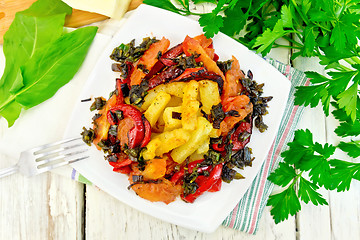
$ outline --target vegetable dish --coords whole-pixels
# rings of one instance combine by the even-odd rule
[[[82,132],[83,140],[89,145],[93,144],[105,153],[105,159],[113,167],[113,171],[128,175],[130,184],[128,188],[141,197],[150,201],[159,201],[169,204],[179,197],[186,202],[192,203],[205,192],[215,192],[220,190],[223,182],[231,183],[231,180],[245,178],[238,172],[252,164],[251,150],[248,146],[254,126],[262,133],[267,127],[262,118],[267,112],[267,103],[273,97],[262,97],[263,84],[257,84],[253,79],[253,75],[250,70],[245,74],[240,68],[239,62],[234,56],[228,61],[219,61],[219,57],[215,52],[212,40],[201,35],[193,37],[186,36],[184,41],[170,48],[170,41],[164,37],[160,39],[146,37],[139,45],[135,46],[135,40],[115,48],[110,56],[114,62],[110,68],[120,76],[116,79],[115,89],[107,100],[103,97],[96,97],[90,110],[96,112],[93,118],[93,127],[88,129],[84,127]]]

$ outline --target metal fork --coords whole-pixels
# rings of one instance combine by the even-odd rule
[[[0,170],[0,178],[19,172],[28,177],[36,175],[70,163],[73,163],[90,157],[85,154],[88,149],[87,145],[81,140],[81,137],[78,137],[47,144],[24,151],[20,154],[20,158],[18,163],[11,167]]]

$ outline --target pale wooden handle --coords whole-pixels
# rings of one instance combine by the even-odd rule
[[[18,165],[14,165],[14,166],[8,168],[2,169],[0,171],[0,178],[5,177],[18,172],[19,171],[19,167]]]

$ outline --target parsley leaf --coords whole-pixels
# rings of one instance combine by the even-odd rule
[[[328,205],[327,201],[323,198],[321,194],[315,191],[320,188],[315,184],[307,180],[301,176],[300,179],[299,188],[298,192],[299,198],[306,203],[307,203],[310,201],[315,205]]]
[[[346,122],[340,123],[340,124],[335,130],[334,132],[339,136],[343,137],[354,136],[358,136],[359,134],[360,125],[360,121],[358,120],[357,120],[353,123]]]
[[[249,16],[248,13],[242,4],[246,1],[238,1],[235,6],[234,8],[230,8],[226,9],[224,13],[225,13],[227,17],[223,19],[223,26],[220,28],[221,32],[222,32],[230,36],[232,36],[239,33],[244,27]]]
[[[360,98],[358,95],[357,98],[357,107],[355,115],[356,115],[356,118],[354,122],[352,121],[351,117],[349,117],[344,109],[341,109],[337,103],[332,103],[332,106],[336,109],[332,112],[333,116],[341,123],[336,128],[334,131],[337,135],[341,137],[356,136],[360,135],[360,130],[359,132],[360,126]]]
[[[341,191],[349,190],[352,179],[360,180],[360,163],[353,163],[335,159],[337,160],[330,160],[330,164],[331,164],[333,168],[332,169],[333,181],[336,183],[338,192]]]
[[[275,42],[278,39],[287,34],[283,27],[283,23],[282,21],[278,21],[275,25],[274,29],[273,30],[267,29],[265,31],[262,35],[257,38],[253,47],[255,47],[253,48],[260,47],[257,49],[257,53],[261,53],[260,52],[264,55],[265,55],[270,52],[272,46]]]
[[[357,100],[358,84],[356,81],[354,84],[345,91],[339,94],[338,97],[339,98],[338,103],[340,108],[344,108],[346,112],[351,118],[354,121],[356,117],[356,110]]]
[[[360,163],[353,163],[340,160],[336,160],[330,159],[337,147],[347,152],[351,152],[351,156],[357,157],[360,156],[360,146],[359,142],[342,143],[338,146],[334,146],[330,144],[322,144],[313,141],[312,133],[308,130],[296,130],[294,140],[288,144],[289,148],[280,155],[284,158],[284,162],[280,163],[277,169],[269,175],[268,180],[286,189],[282,192],[269,197],[268,206],[272,206],[271,213],[276,223],[282,221],[288,218],[289,215],[293,215],[301,209],[296,207],[301,199],[305,203],[311,202],[315,205],[320,205],[329,204],[317,190],[321,187],[330,190],[344,191],[349,189],[352,179],[360,180]],[[294,190],[294,186],[299,179],[299,187]],[[309,179],[304,178],[304,173],[308,173]]]
[[[295,104],[314,107],[318,105],[319,101],[321,101],[323,105],[324,114],[329,115],[329,109],[331,97],[337,100],[338,108],[343,108],[348,116],[354,121],[356,117],[357,101],[357,95],[360,76],[360,71],[350,71],[332,71],[327,74],[332,78],[328,78],[319,74],[315,72],[306,72],[306,76],[311,79],[310,82],[315,85],[309,86],[304,86],[296,87],[295,100]],[[354,82],[351,86],[347,88],[348,83],[352,80]]]
[[[220,29],[223,25],[223,19],[221,16],[214,13],[209,13],[200,16],[199,21],[200,26],[202,26],[206,37],[211,38],[217,33],[218,33]]]
[[[315,56],[316,54],[315,49],[317,44],[316,40],[320,32],[318,27],[314,25],[309,25],[305,27],[303,34],[304,47],[302,55],[308,57]]]
[[[360,141],[353,141],[353,140],[349,142],[340,142],[338,145],[339,148],[343,151],[347,153],[350,157],[355,158],[360,157]]]
[[[328,84],[327,83],[323,83],[321,84],[309,86],[300,86],[296,87],[295,98],[295,102],[294,100],[295,105],[303,105],[305,106],[316,107],[321,100],[324,103],[323,108],[325,115],[329,115],[330,96],[328,95],[327,88]]]
[[[278,223],[287,219],[289,215],[293,216],[294,215],[299,211],[300,211],[301,207],[300,202],[296,194],[294,187],[294,185],[291,185],[291,186],[284,190],[283,192],[276,194],[270,196],[268,202],[267,201],[267,206],[272,206],[272,208],[270,212],[274,219],[275,223]]]
[[[290,183],[297,175],[294,168],[290,165],[286,163],[282,162],[280,164],[279,162],[279,167],[273,172],[269,175],[268,179],[274,183],[280,186],[284,187]]]

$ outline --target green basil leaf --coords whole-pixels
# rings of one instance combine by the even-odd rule
[[[29,7],[29,8],[19,13],[23,14],[36,16],[43,17],[47,16],[60,14],[64,13],[69,16],[72,12],[72,8],[62,1],[58,0],[39,0],[35,2]]]
[[[15,101],[28,108],[30,108],[46,100],[54,95],[58,89],[71,80],[80,67],[92,42],[97,30],[97,27],[85,27],[66,34],[51,43],[46,47],[36,52],[32,59],[22,67],[24,87],[15,95]]]
[[[59,0],[37,0],[29,9],[17,13],[9,29],[4,36],[4,40],[3,49],[6,60],[4,72],[0,80],[0,115],[7,119],[9,126],[12,126],[14,122],[18,117],[21,111],[22,106],[12,100],[12,94],[19,90],[23,85],[20,66],[26,63],[34,54],[38,49],[61,36],[66,14],[71,14],[72,10],[69,6]]]
[[[8,122],[8,126],[11,127],[19,116],[21,112],[22,106],[16,102],[14,101],[12,101],[8,103],[4,109],[0,110],[0,115],[4,117]]]
[[[10,81],[16,79],[19,73],[18,72],[20,66],[24,64],[33,56],[36,51],[45,45],[61,36],[65,20],[65,14],[60,14],[49,17],[36,17],[19,14],[17,17],[17,21],[15,21],[10,32],[7,32],[4,45],[4,53],[6,57],[7,64],[7,73],[2,76],[10,86]],[[16,82],[16,86],[12,86],[12,93],[13,93],[23,86],[21,82]],[[22,31],[22,35],[18,33]],[[11,50],[11,52],[7,51]]]

